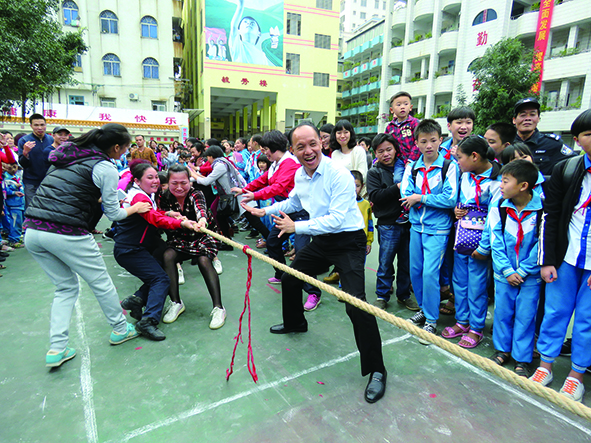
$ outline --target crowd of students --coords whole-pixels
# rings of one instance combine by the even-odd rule
[[[471,134],[476,115],[467,107],[454,108],[447,117],[450,137],[444,141],[442,128],[435,120],[413,118],[410,94],[401,91],[391,98],[392,120],[384,133],[358,143],[353,126],[346,119],[296,134],[303,148],[294,147],[294,130],[287,135],[275,130],[248,139],[199,141],[193,138],[166,146],[137,134],[134,145],[125,127],[113,123],[73,139],[66,128],[57,127],[52,140],[39,127],[40,115],[31,117],[32,134],[16,145],[5,134],[2,154],[7,244],[3,248],[19,247],[24,224],[26,246],[57,287],[51,314],[50,348],[45,361],[52,368],[74,357],[75,350],[67,346],[70,316],[78,294],[77,273],[88,282],[113,329],[109,342],[116,345],[141,335],[153,340],[166,339],[158,324],[175,322],[185,310],[178,288],[184,283],[183,262],[198,264],[213,302],[211,329],[222,328],[226,317],[221,295],[219,250],[230,248],[199,231],[203,226],[218,230],[230,239],[238,230],[250,230],[247,239],[257,239],[257,246],[283,264],[290,254],[296,268],[306,262],[298,253],[305,249],[306,260],[320,260],[310,255],[318,236],[350,237],[363,224],[363,254],[370,254],[375,231],[379,247],[375,305],[386,310],[394,291],[398,304],[415,313],[408,320],[435,335],[440,314],[455,315],[455,324],[441,330],[441,335],[470,350],[482,342],[489,298],[495,298],[492,360],[503,366],[513,357],[515,372],[547,386],[552,380],[552,363],[563,350],[567,328],[573,314],[572,369],[559,392],[580,402],[584,392],[583,375],[591,363],[591,296],[591,246],[589,241],[591,182],[591,111],[585,111],[574,122],[570,131],[585,155],[575,156],[571,149],[530,151],[528,132],[540,138],[527,121],[540,110],[536,99],[521,100],[515,106],[515,127],[506,123],[491,123],[483,137]],[[92,235],[103,212],[114,223],[104,236],[115,240],[114,256],[120,265],[143,282],[138,291],[120,302],[137,324],[128,323],[122,315],[119,300]],[[272,333],[303,332],[308,328],[287,308],[299,309],[293,280],[277,269],[267,282],[291,287],[284,297],[284,325],[270,329]],[[364,300],[360,285],[340,258],[326,261],[336,266],[325,281],[342,285]],[[384,393],[386,376],[380,351],[372,370],[365,399],[376,402]],[[359,219],[347,222],[342,216],[350,203],[335,187],[339,180],[354,182]],[[309,194],[301,190],[314,185],[318,170],[350,170],[348,180],[339,174],[336,183],[322,183],[323,192]],[[320,289],[308,284],[301,284],[308,295],[301,312],[315,310],[321,301]],[[38,165],[28,176],[37,180],[25,204],[26,187],[19,175],[19,161],[23,170]],[[348,310],[355,328],[367,320]],[[535,371],[530,366],[537,351],[542,361]],[[315,150],[331,160],[322,166]],[[161,240],[161,228],[167,232],[167,241]],[[314,276],[319,267],[304,271]],[[338,198],[325,200],[333,191]]]

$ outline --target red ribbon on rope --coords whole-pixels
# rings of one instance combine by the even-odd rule
[[[252,256],[246,253],[246,249],[251,249],[246,244],[243,248],[243,252],[248,257],[247,280],[244,307],[239,318],[239,324],[238,333],[235,338],[235,341],[230,368],[226,370],[226,380],[228,381],[233,372],[233,368],[237,346],[239,341],[242,342],[242,321],[247,308],[248,310],[248,335],[247,368],[255,383],[258,381],[252,348],[251,329],[251,310],[249,293],[252,279]]]

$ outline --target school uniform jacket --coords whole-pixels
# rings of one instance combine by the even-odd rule
[[[427,180],[430,193],[423,194],[420,202],[410,208],[409,219],[414,230],[421,233],[436,235],[446,235],[450,232],[452,221],[451,209],[455,208],[458,192],[459,168],[455,162],[450,163],[445,177],[441,177],[445,158],[440,152],[437,158],[432,165],[433,169],[427,173]],[[401,189],[403,197],[408,197],[414,194],[422,194],[424,175],[425,166],[422,154],[418,160],[407,165],[402,182]],[[416,170],[416,183],[413,177],[413,170]]]
[[[492,206],[489,211],[488,220],[491,231],[492,259],[495,279],[505,282],[510,275],[517,273],[524,279],[531,275],[540,279],[540,267],[537,262],[538,248],[538,224],[537,217],[541,216],[538,211],[542,210],[542,202],[540,196],[534,192],[531,200],[519,214],[515,206],[510,200],[502,201],[501,208],[512,208],[519,218],[526,212],[530,212],[521,222],[523,236],[518,255],[515,248],[518,241],[519,223],[507,213],[504,232],[501,219],[501,211],[506,209],[499,209],[498,205]]]

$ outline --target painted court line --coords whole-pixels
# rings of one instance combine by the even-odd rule
[[[270,284],[266,284],[266,286],[270,288],[272,290],[278,294],[282,293],[281,292],[281,291],[274,287]]]
[[[544,404],[505,381],[479,368],[474,366],[458,357],[436,346],[430,346],[436,351],[446,356],[451,360],[475,373],[480,376],[488,380],[505,390],[513,394],[520,399],[529,403],[537,407],[543,411],[553,416],[578,429],[591,437],[591,429],[587,428],[566,416],[560,412]]]
[[[276,381],[264,384],[243,392],[207,405],[198,405],[191,409],[181,412],[163,420],[152,423],[136,429],[126,434],[120,441],[126,442],[136,437],[146,434],[159,428],[173,424],[180,420],[189,418],[251,395],[255,393],[261,392],[308,374],[349,360],[359,355],[358,350],[342,357],[331,360],[314,367],[310,368],[282,378]],[[402,336],[385,341],[381,344],[385,346],[406,340],[413,336],[408,333]]]
[[[79,340],[82,345],[77,351],[81,358],[80,378],[83,401],[83,406],[85,421],[85,429],[88,443],[94,443],[98,442],[98,435],[93,396],[93,390],[92,379],[90,371],[91,366],[90,357],[90,350],[87,339],[85,329],[85,324],[82,310],[80,304],[79,297],[75,304],[76,318],[76,324]],[[82,291],[81,284],[79,280],[79,295]]]

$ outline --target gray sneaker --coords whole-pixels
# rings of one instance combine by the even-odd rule
[[[424,331],[435,335],[437,332],[436,328],[434,325],[427,323],[426,322],[423,328]],[[428,341],[421,338],[419,338],[419,343],[423,345],[429,345],[432,343]]]
[[[400,305],[402,305],[407,309],[411,311],[418,311],[421,309],[420,308],[416,301],[411,297],[410,297],[403,300],[399,299],[397,300]]]
[[[388,303],[385,299],[379,298],[378,297],[373,305],[383,310],[385,310],[388,304]]]
[[[422,311],[418,311],[417,313],[407,320],[408,321],[412,323],[416,326],[421,326],[426,322],[426,318]]]

